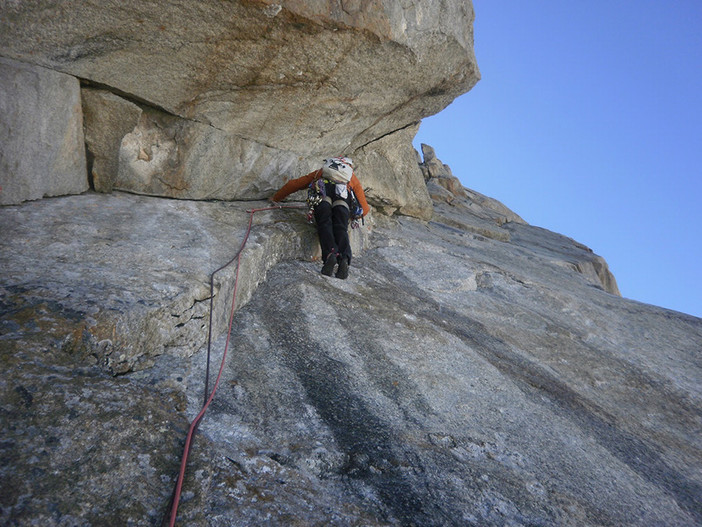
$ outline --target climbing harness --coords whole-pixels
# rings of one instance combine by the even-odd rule
[[[312,224],[314,221],[314,208],[323,201],[327,201],[333,206],[345,206],[349,211],[351,222],[350,224],[352,229],[358,228],[360,224],[364,224],[363,215],[363,210],[353,190],[344,184],[340,184],[324,178],[317,178],[308,185],[307,205],[308,209],[307,214],[307,221]],[[327,193],[327,185],[335,185],[334,192],[335,200]]]
[[[249,237],[251,231],[254,214],[263,211],[279,209],[295,209],[304,208],[304,205],[279,205],[248,210],[249,218],[248,226],[245,235],[239,248],[233,258],[210,274],[210,304],[206,370],[204,396],[204,403],[199,413],[190,424],[181,461],[179,473],[172,496],[169,511],[164,518],[163,525],[174,526],[176,519],[188,458],[192,445],[192,440],[201,420],[214,397],[219,384],[224,367],[229,346],[234,314],[236,307],[236,301],[241,255]],[[237,264],[226,341],[219,370],[211,392],[209,392],[209,382],[214,300],[214,275],[229,266],[236,261]]]

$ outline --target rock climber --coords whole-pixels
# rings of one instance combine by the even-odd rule
[[[320,273],[330,277],[338,264],[335,276],[345,280],[348,276],[352,255],[348,231],[349,220],[356,206],[362,218],[370,212],[361,183],[355,174],[353,161],[347,157],[336,157],[324,160],[323,167],[297,179],[290,180],[270,198],[274,203],[278,203],[290,194],[308,187],[316,197],[313,208],[322,255],[323,265]]]

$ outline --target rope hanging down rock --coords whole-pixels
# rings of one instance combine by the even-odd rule
[[[162,525],[171,527],[175,525],[179,503],[189,455],[192,445],[192,440],[201,420],[214,397],[219,384],[226,360],[236,305],[236,298],[238,283],[241,254],[248,240],[251,231],[254,214],[263,211],[287,208],[293,209],[298,208],[307,208],[303,205],[278,205],[269,207],[247,210],[249,217],[248,227],[239,249],[229,261],[211,273],[210,278],[210,305],[207,352],[207,360],[204,395],[204,403],[199,413],[193,420],[190,425],[185,444],[180,466],[180,470],[172,496],[169,508]],[[226,340],[218,374],[211,392],[208,395],[213,321],[214,295],[214,275],[229,266],[236,261],[237,265]]]

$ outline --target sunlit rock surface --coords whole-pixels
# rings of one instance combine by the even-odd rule
[[[470,90],[480,77],[473,50],[473,10],[471,2],[416,0],[399,3],[393,0],[289,2],[247,1],[112,1],[99,3],[65,0],[58,2],[5,2],[0,19],[0,55],[65,73],[81,81],[85,91],[84,104],[89,170],[96,190],[108,192],[113,188],[143,194],[190,199],[265,199],[286,180],[318,167],[324,157],[337,155],[393,157],[404,150],[413,161],[411,139],[404,130],[446,107],[455,97]],[[363,184],[378,190],[399,179],[402,188],[418,178],[406,172],[406,163],[370,163],[359,172]],[[368,197],[401,212],[426,218],[431,210],[424,187],[416,185],[408,195],[394,193]]]
[[[377,216],[356,239],[356,253],[348,280],[320,276],[312,227],[305,223],[303,209],[259,212],[241,262],[242,297],[219,390],[200,427],[186,477],[179,513],[181,525],[698,525],[701,521],[700,351],[702,319],[627,300],[608,291],[607,274],[580,271],[597,268],[600,257],[568,238],[518,221],[505,221],[504,206],[464,189],[449,202],[435,201],[431,221]],[[3,270],[0,402],[3,432],[0,475],[0,521],[4,524],[158,525],[166,512],[188,423],[203,405],[208,274],[233,256],[248,224],[247,204],[176,201],[114,193],[61,198],[0,209]],[[230,267],[217,278],[213,377],[223,352],[234,270]]]

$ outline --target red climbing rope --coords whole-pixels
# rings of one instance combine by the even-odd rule
[[[263,211],[286,208],[306,208],[306,205],[278,205],[269,207],[247,210],[249,214],[249,220],[246,233],[238,250],[232,259],[211,273],[210,278],[210,304],[206,374],[205,383],[205,401],[200,411],[190,425],[185,444],[178,477],[169,509],[169,513],[164,520],[169,519],[168,526],[173,527],[175,523],[189,454],[191,449],[193,436],[201,420],[214,397],[219,384],[227,356],[236,305],[236,299],[241,255],[249,237],[251,231],[254,214]],[[208,394],[212,331],[214,288],[214,275],[230,265],[235,261],[237,262],[235,279],[226,341],[219,370],[212,391]]]

